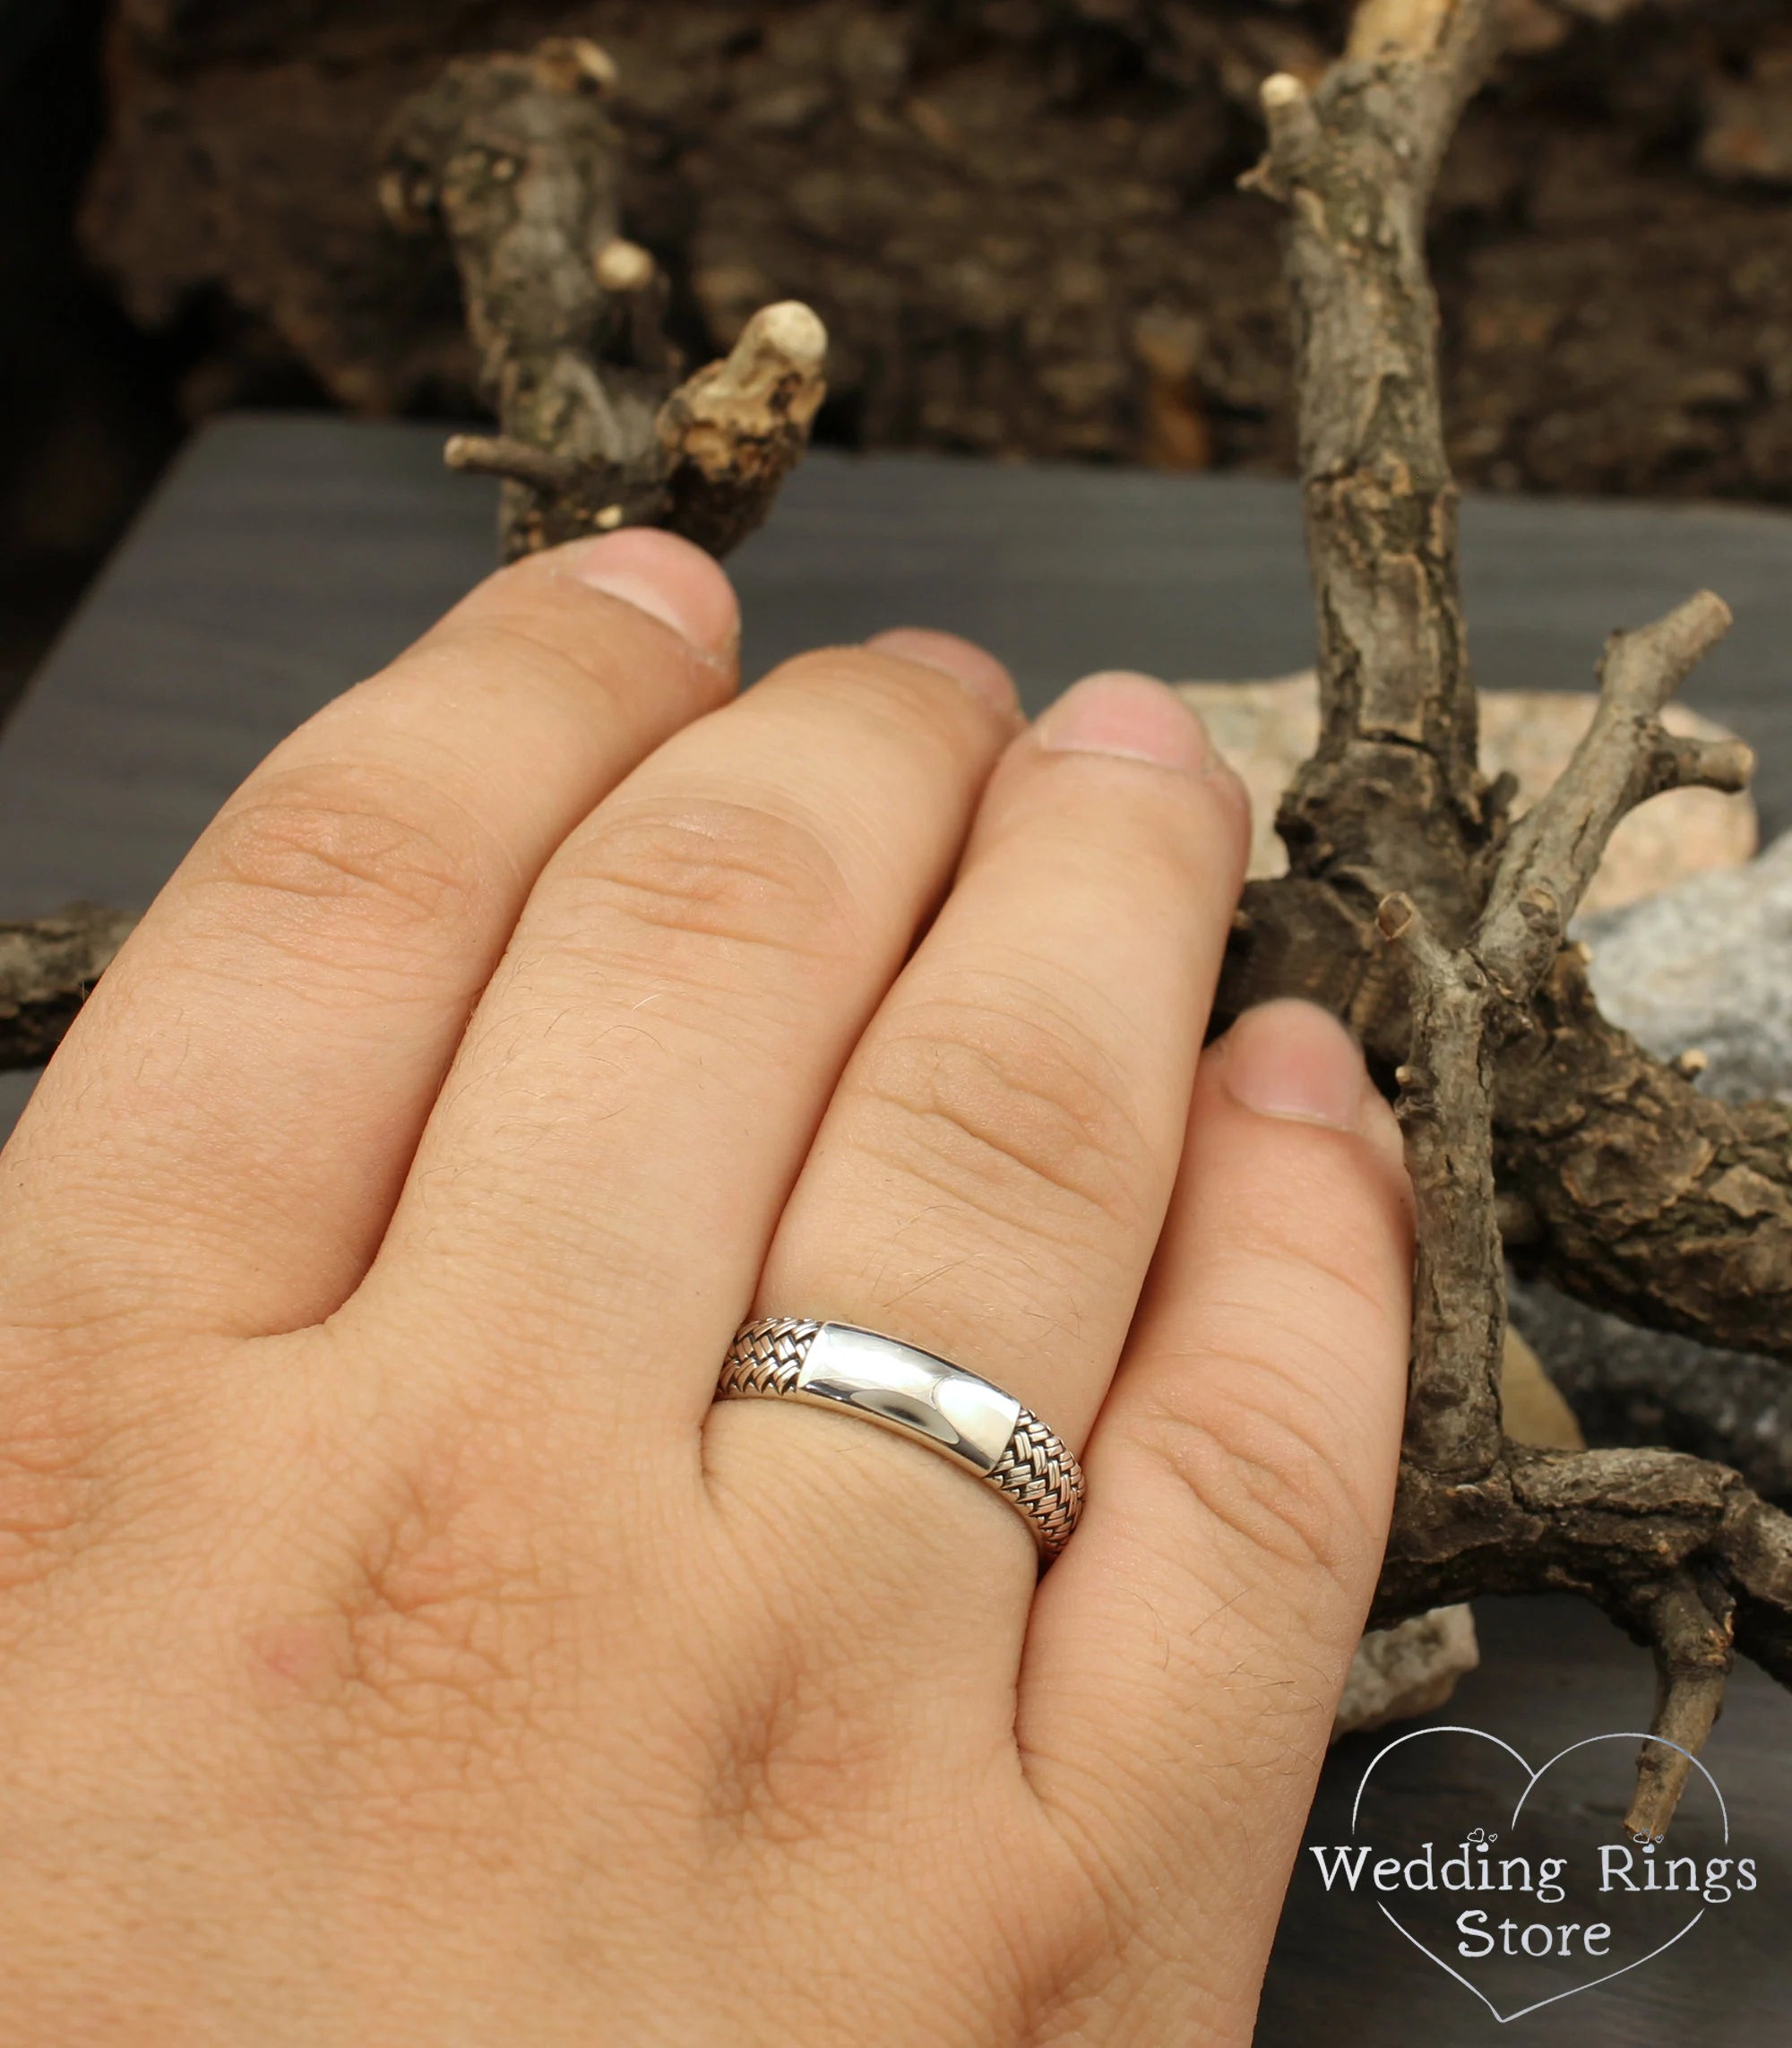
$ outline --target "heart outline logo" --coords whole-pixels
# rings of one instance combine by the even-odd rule
[[[1631,1731],[1614,1731],[1570,1743],[1533,1771],[1527,1759],[1511,1744],[1486,1731],[1457,1724],[1415,1729],[1385,1744],[1366,1765],[1351,1808],[1351,1834],[1356,1836],[1362,1802],[1371,1777],[1384,1758],[1409,1743],[1429,1736],[1451,1734],[1470,1735],[1492,1743],[1507,1753],[1527,1775],[1528,1781],[1514,1807],[1508,1826],[1514,1828],[1532,1791],[1555,1763],[1577,1751],[1605,1741],[1657,1742],[1681,1753],[1705,1779],[1716,1799],[1722,1825],[1722,1843],[1727,1847],[1730,1831],[1727,1804],[1713,1776],[1698,1757],[1666,1738]],[[1502,2013],[1482,1990],[1418,1940],[1381,1900],[1375,1904],[1390,1923],[1419,1952],[1478,1999],[1500,2025],[1511,2024],[1552,2004],[1615,1980],[1658,1957],[1684,1938],[1705,1915],[1703,1906],[1671,1937],[1643,1956],[1583,1983],[1573,1985],[1509,2014]]]

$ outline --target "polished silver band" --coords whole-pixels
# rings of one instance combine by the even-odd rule
[[[780,1318],[749,1321],[735,1335],[718,1383],[715,1399],[775,1396],[841,1408],[916,1440],[967,1468],[999,1492],[1029,1521],[1044,1566],[1062,1550],[1077,1523],[1086,1491],[1082,1469],[1066,1444],[1016,1399],[981,1378],[933,1355],[849,1324]]]

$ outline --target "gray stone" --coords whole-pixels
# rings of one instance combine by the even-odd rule
[[[1661,1058],[1702,1052],[1709,1063],[1697,1083],[1703,1090],[1731,1102],[1776,1096],[1792,1101],[1792,833],[1787,833],[1751,864],[1693,877],[1645,901],[1581,921],[1575,931],[1592,949],[1591,983],[1606,1014]]]
[[[1370,1631],[1362,1638],[1336,1712],[1331,1740],[1433,1711],[1449,1700],[1460,1678],[1478,1666],[1479,1652],[1471,1611],[1466,1605],[1434,1609],[1384,1630]]]

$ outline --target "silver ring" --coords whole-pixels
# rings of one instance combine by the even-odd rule
[[[735,1335],[719,1380],[714,1399],[778,1397],[843,1409],[926,1445],[991,1484],[1028,1521],[1039,1550],[1041,1569],[1062,1551],[1081,1515],[1086,1487],[1081,1466],[1067,1446],[1030,1410],[990,1382],[940,1357],[874,1332],[844,1323],[776,1318],[748,1321]]]

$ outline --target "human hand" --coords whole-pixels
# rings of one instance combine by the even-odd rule
[[[1245,2043],[1293,1854],[1386,1535],[1403,1397],[1410,1247],[1397,1131],[1342,1028],[1302,1004],[1271,1005],[1196,1058],[1244,865],[1245,800],[1172,695],[1136,677],[1091,680],[1024,731],[1004,670],[965,642],[915,632],[802,658],[735,701],[735,601],[715,566],[668,536],[627,532],[503,571],[382,675],[338,699],[277,748],[206,831],[92,994],[0,1159],[0,2033],[12,2044],[965,2044]],[[1040,1580],[1027,1524],[986,1484],[899,1436],[787,1401],[711,1401],[736,1326],[766,1313],[856,1321],[949,1357],[1007,1388],[1081,1451],[1090,1491],[1080,1530]]]

